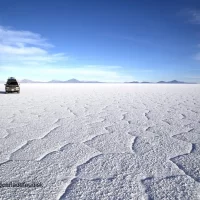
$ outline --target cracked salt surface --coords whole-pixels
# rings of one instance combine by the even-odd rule
[[[183,85],[99,84],[21,84],[21,94],[0,94],[0,182],[24,182],[28,183],[35,182],[41,182],[44,187],[32,188],[0,187],[0,197],[4,200],[57,200],[82,200],[94,199],[113,200],[121,199],[146,200],[174,199],[187,200],[200,200],[200,100],[199,85]],[[4,86],[0,84],[0,90],[4,91]]]

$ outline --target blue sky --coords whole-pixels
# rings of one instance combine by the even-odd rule
[[[13,75],[19,79],[27,79],[47,81],[54,79],[64,80],[75,78],[82,80],[113,81],[148,81],[171,80],[175,79],[194,82],[200,82],[200,2],[192,0],[159,1],[143,0],[138,1],[130,0],[104,0],[100,1],[88,0],[53,0],[49,1],[29,0],[0,0],[0,80],[4,80]]]

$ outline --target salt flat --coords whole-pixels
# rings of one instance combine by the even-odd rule
[[[4,94],[4,85],[0,84],[0,183],[16,182],[27,183],[40,182],[43,187],[0,187],[0,199],[5,200],[80,200],[84,199],[91,200],[127,200],[142,200],[146,199],[157,200],[165,199],[200,200],[200,85],[174,85],[132,84],[21,84],[21,94]]]

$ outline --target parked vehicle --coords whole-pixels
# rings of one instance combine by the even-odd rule
[[[20,93],[20,86],[18,85],[20,85],[17,80],[13,77],[9,77],[7,80],[6,84],[5,85],[5,92],[7,93],[11,92],[15,92]]]

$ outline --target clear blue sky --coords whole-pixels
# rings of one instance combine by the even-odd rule
[[[19,79],[48,80],[56,79],[65,80],[72,78],[83,80],[114,81],[148,81],[171,80],[175,79],[194,82],[200,82],[200,2],[192,0],[176,0],[172,1],[154,0],[103,0],[99,1],[91,0],[53,0],[49,1],[35,0],[0,0],[0,80],[5,80],[9,76],[14,76]]]

